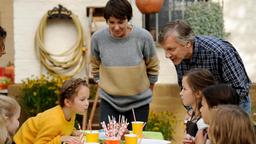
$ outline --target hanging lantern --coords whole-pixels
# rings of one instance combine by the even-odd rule
[[[136,0],[136,5],[141,12],[144,13],[158,13],[160,10],[164,2],[164,0]]]

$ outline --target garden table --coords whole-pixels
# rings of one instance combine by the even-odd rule
[[[172,142],[164,140],[164,138],[161,132],[145,131],[143,131],[144,138],[142,140],[140,144],[169,144]],[[100,137],[101,141],[104,141],[105,137],[103,132],[100,129]]]

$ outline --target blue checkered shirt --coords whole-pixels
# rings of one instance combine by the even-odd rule
[[[189,70],[193,68],[205,68],[212,72],[216,79],[220,83],[226,83],[231,84],[233,88],[235,88],[237,92],[241,98],[248,95],[251,82],[246,72],[243,62],[238,53],[232,45],[228,42],[218,38],[209,36],[195,36],[195,42],[193,48],[192,60],[184,59],[180,64],[175,66],[177,72],[179,85],[181,85],[182,76]]]

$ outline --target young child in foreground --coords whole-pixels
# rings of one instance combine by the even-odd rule
[[[59,105],[56,106],[43,112],[38,114],[34,117],[32,117],[25,121],[14,137],[15,144],[47,144],[58,144],[62,143],[71,144],[81,144],[81,138],[75,136],[71,136],[74,129],[75,119],[75,113],[83,114],[88,107],[89,103],[88,101],[89,95],[89,89],[87,85],[85,80],[79,79],[72,79],[65,81],[62,87],[60,96]]]
[[[16,100],[11,97],[7,96],[0,95],[0,144],[12,144],[12,137],[15,133],[17,129],[19,126],[19,122],[18,120],[20,116],[20,106]]]
[[[238,106],[236,105],[220,105],[215,108],[212,109],[211,114],[210,124],[209,131],[209,136],[212,143],[213,144],[255,144],[256,142],[255,134],[252,122],[250,119],[249,115]]]

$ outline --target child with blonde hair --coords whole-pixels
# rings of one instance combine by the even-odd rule
[[[20,106],[16,100],[14,98],[7,96],[0,95],[0,144],[11,144],[12,142],[12,138],[16,131],[19,126],[19,122],[18,120],[20,116]]]
[[[250,119],[249,115],[238,106],[236,105],[220,105],[212,109],[210,122],[209,133],[210,140],[212,141],[212,144],[254,144],[256,143],[256,139],[254,130],[252,122]]]
[[[55,144],[65,143],[70,144],[79,144],[83,143],[81,137],[71,136],[72,132],[74,131],[75,117],[75,113],[83,114],[88,107],[89,103],[88,101],[89,95],[89,89],[86,83],[86,81],[79,78],[80,79],[72,79],[65,81],[62,87],[60,96],[59,105],[56,106],[41,113],[37,114],[37,116],[29,118],[27,121],[25,121],[14,137],[15,144],[44,144],[48,143]]]
[[[206,69],[198,68],[194,68],[196,69],[192,69],[186,73],[183,77],[182,82],[182,89],[180,93],[183,104],[192,108],[192,112],[190,116],[188,118],[186,122],[186,133],[185,138],[183,141],[184,144],[188,144],[193,143],[195,137],[198,130],[207,127],[202,120],[200,111],[201,105],[202,96],[201,94],[202,90],[208,86],[215,84],[216,84],[215,78],[214,77],[211,73],[211,72]]]

